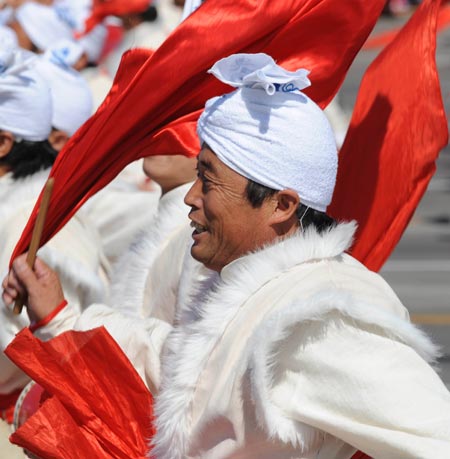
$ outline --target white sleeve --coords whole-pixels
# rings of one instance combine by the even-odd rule
[[[160,382],[160,358],[163,346],[167,336],[173,327],[168,323],[154,318],[138,319],[124,314],[105,305],[93,304],[83,312],[74,326],[74,330],[88,330],[100,326],[104,326],[126,355],[151,392],[156,395]]]
[[[273,386],[269,389],[270,397],[276,407],[287,415],[291,420],[309,425],[340,439],[364,452],[374,459],[448,459],[450,455],[450,393],[432,368],[409,346],[384,335],[381,327],[361,328],[349,320],[341,320],[337,322],[302,325],[284,342],[276,364]],[[297,346],[300,336],[303,344]]]

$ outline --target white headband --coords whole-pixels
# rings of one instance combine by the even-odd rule
[[[217,62],[209,71],[221,81],[239,89],[223,96],[210,99],[206,104],[205,109],[198,122],[198,134],[201,142],[205,142],[223,163],[241,175],[258,183],[277,190],[292,189],[297,192],[303,204],[323,212],[331,201],[337,173],[337,152],[334,136],[330,125],[322,110],[308,97],[300,91],[309,86],[308,71],[301,69],[291,73],[278,66],[269,55],[261,54],[236,54]]]
[[[0,25],[0,50],[13,50],[18,48],[18,43],[17,36],[14,31],[10,28],[9,27]]]
[[[73,31],[75,24],[71,18],[67,15],[62,14],[62,10],[58,9],[53,6],[48,6],[33,2],[26,2],[16,9],[15,15],[18,22],[34,45],[41,50],[45,51],[56,42],[62,39],[69,39],[73,38]]]
[[[71,137],[81,125],[91,116],[93,108],[93,100],[91,91],[87,83],[79,73],[69,66],[64,64],[59,53],[53,54],[50,52],[37,59],[36,64],[36,69],[40,74],[48,83],[51,89],[53,110],[52,122],[52,126],[56,128],[64,131]]]
[[[16,137],[31,141],[42,141],[48,138],[51,130],[52,104],[49,86],[32,67],[35,58],[25,51],[10,51],[0,51],[0,129],[12,132]]]

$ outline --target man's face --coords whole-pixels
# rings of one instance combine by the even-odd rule
[[[260,247],[274,238],[274,233],[269,221],[276,204],[272,198],[265,201],[260,208],[253,208],[246,198],[245,191],[247,184],[247,179],[235,172],[219,160],[211,150],[205,147],[201,151],[198,158],[198,178],[185,197],[185,203],[192,208],[189,214],[194,230],[192,237],[194,241],[191,251],[192,256],[208,268],[219,272],[226,265],[245,254]]]

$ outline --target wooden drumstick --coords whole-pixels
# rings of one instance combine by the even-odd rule
[[[35,261],[41,238],[52,191],[54,183],[54,178],[52,177],[47,180],[44,188],[43,197],[38,212],[27,256],[27,263],[32,269]],[[22,311],[24,303],[24,299],[20,296],[15,301],[13,312],[15,315],[19,315]]]

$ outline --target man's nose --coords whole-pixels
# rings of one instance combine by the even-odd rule
[[[201,182],[199,178],[197,178],[191,187],[186,194],[184,199],[184,203],[188,206],[192,207],[193,208],[198,208],[200,207],[201,199]]]

